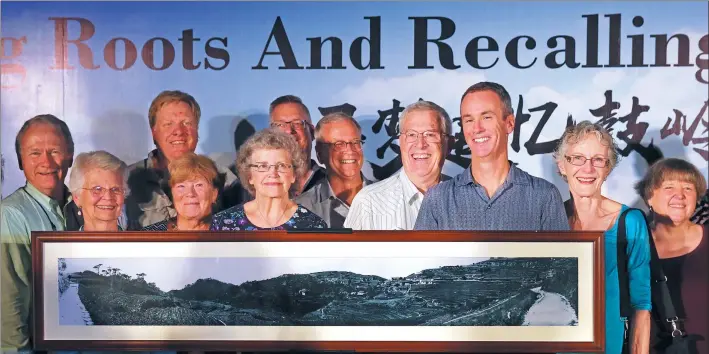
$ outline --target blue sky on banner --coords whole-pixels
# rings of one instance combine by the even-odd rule
[[[153,97],[163,89],[182,89],[194,95],[203,107],[198,150],[224,162],[234,158],[233,131],[243,116],[257,129],[265,127],[268,102],[282,94],[301,95],[317,121],[319,108],[351,103],[366,135],[365,156],[374,164],[382,167],[397,156],[391,148],[381,148],[389,139],[384,128],[375,134],[372,128],[381,111],[392,109],[394,98],[403,106],[422,98],[440,103],[454,118],[459,115],[458,101],[465,88],[481,79],[502,83],[511,92],[514,110],[523,96],[522,112],[530,115],[519,131],[519,148],[510,148],[511,159],[531,173],[551,180],[565,195],[566,184],[556,175],[550,153],[530,153],[524,145],[540,125],[544,110],[530,110],[552,101],[558,105],[538,135],[537,142],[552,141],[562,133],[568,113],[576,120],[600,120],[588,111],[604,106],[604,91],[612,90],[612,99],[620,104],[616,117],[630,114],[634,96],[650,108],[636,119],[650,124],[639,143],[645,147],[652,141],[668,156],[684,157],[699,166],[707,176],[706,160],[693,148],[707,149],[704,143],[683,144],[683,131],[678,135],[661,133],[668,117],[674,119],[673,108],[684,112],[690,125],[707,99],[707,85],[695,80],[699,40],[707,33],[707,2],[597,2],[562,2],[530,3],[496,2],[409,3],[399,2],[292,3],[256,2],[62,2],[56,3],[2,2],[2,37],[28,37],[21,55],[1,63],[21,63],[28,72],[21,86],[2,90],[2,148],[6,161],[4,196],[24,182],[14,157],[14,137],[22,122],[33,115],[47,112],[56,114],[68,122],[77,142],[76,152],[105,148],[131,163],[142,158],[153,147],[147,124],[147,109]],[[688,34],[691,67],[650,68],[546,68],[544,58],[550,51],[546,41],[557,34],[575,37],[577,61],[585,65],[587,20],[581,15],[599,14],[599,65],[608,64],[608,14],[621,14],[622,64],[631,61],[631,41],[626,35],[645,34],[645,64],[654,63],[654,42],[650,34]],[[277,16],[281,18],[299,65],[310,66],[310,46],[306,38],[336,36],[343,40],[343,70],[277,70],[283,63],[279,56],[268,56],[262,61],[268,70],[255,70]],[[428,45],[428,63],[434,70],[408,69],[413,63],[414,26],[410,16],[444,16],[455,22],[455,34],[445,42],[452,47],[457,71],[442,68],[434,45]],[[95,25],[95,34],[86,42],[92,50],[96,71],[80,68],[76,46],[70,45],[69,61],[77,70],[63,71],[50,69],[54,61],[54,22],[49,17],[81,17]],[[368,16],[381,16],[381,62],[384,70],[356,70],[348,57],[350,43],[359,36],[370,37]],[[609,179],[605,192],[628,204],[637,200],[626,184],[640,178],[647,165],[637,152],[631,152]],[[108,67],[104,60],[103,47],[114,37],[128,37],[138,48],[138,59],[132,67],[121,72]],[[147,68],[139,54],[144,43],[152,37],[165,37],[175,48],[175,60],[168,69],[157,71]],[[229,62],[225,70],[204,70],[205,42],[211,37],[228,37]],[[500,51],[480,54],[480,65],[489,65],[500,58],[492,69],[478,70],[466,63],[466,44],[476,36],[490,36],[497,41]],[[504,57],[505,45],[515,36],[526,35],[536,39],[536,49],[526,51],[521,43],[519,62],[525,65],[537,58],[531,69],[513,68]],[[194,62],[202,61],[200,69],[187,70],[182,67],[182,31],[194,30]],[[463,155],[446,164],[445,173],[459,173],[466,161]],[[69,21],[68,36],[72,39],[79,37],[79,22]],[[668,63],[677,63],[677,43],[669,45]],[[429,38],[440,35],[438,22],[429,22]],[[707,119],[706,111],[693,137],[700,137]],[[322,64],[329,65],[330,45],[325,45]],[[633,16],[642,16],[645,22],[638,28],[632,25]],[[613,127],[616,132],[625,130],[625,123],[617,122]],[[210,59],[212,65],[223,66],[223,61]],[[163,57],[157,53],[154,60],[159,63]],[[268,50],[277,50],[272,40]]]

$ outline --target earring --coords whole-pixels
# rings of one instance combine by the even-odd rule
[[[79,209],[77,213],[80,217],[82,214],[81,208],[79,206]]]

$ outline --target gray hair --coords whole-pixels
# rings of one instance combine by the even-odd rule
[[[123,183],[124,195],[129,195],[128,178],[128,169],[126,163],[117,157],[103,150],[95,151],[81,153],[76,157],[75,162],[71,170],[69,185],[70,192],[74,195],[78,195],[79,190],[83,188],[86,174],[95,169],[99,169],[113,172],[121,176]]]
[[[251,175],[251,170],[249,166],[253,152],[260,150],[284,150],[290,155],[291,162],[294,167],[295,181],[291,186],[288,194],[292,198],[297,190],[299,183],[308,167],[305,154],[300,148],[296,140],[289,134],[283,132],[275,128],[268,128],[254,134],[243,143],[237,153],[236,166],[239,179],[243,187],[253,196],[255,195],[255,188],[248,182]]]
[[[491,91],[495,93],[500,99],[502,103],[503,107],[503,121],[507,116],[515,114],[512,107],[511,98],[507,90],[501,85],[497,83],[493,82],[479,82],[469,87],[464,93],[461,97],[461,103],[468,94],[484,91]]]
[[[325,125],[339,122],[346,121],[350,122],[355,125],[355,126],[360,136],[362,130],[360,125],[353,117],[346,113],[342,112],[336,112],[332,113],[329,113],[319,120],[315,128],[315,141],[322,141],[321,130]]]
[[[576,144],[590,135],[594,136],[599,140],[601,144],[609,148],[608,158],[609,160],[609,174],[616,166],[620,159],[617,145],[612,135],[601,125],[585,120],[566,128],[553,154],[554,159],[556,160],[557,164],[562,163],[565,158],[566,153],[570,145]],[[561,176],[567,181],[566,176]],[[560,174],[562,172],[556,171]]]
[[[417,111],[432,111],[436,113],[439,118],[441,127],[444,133],[448,135],[452,135],[452,122],[450,117],[447,112],[443,108],[436,104],[430,101],[420,100],[407,106],[402,113],[401,116],[398,129],[401,134],[401,128],[404,124],[408,117],[410,112]]]

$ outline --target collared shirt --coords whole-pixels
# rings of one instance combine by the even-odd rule
[[[32,284],[31,231],[65,231],[65,218],[63,214],[64,205],[42,193],[29,183],[23,186],[2,200],[0,208],[0,235],[1,245],[0,249],[1,313],[1,344],[2,350],[12,351],[19,349],[31,349],[31,340],[32,323],[31,312]],[[71,196],[65,188],[65,199],[67,205],[71,200]]]
[[[505,181],[492,196],[488,197],[483,186],[473,180],[470,166],[453,179],[435,186],[428,190],[415,225],[415,230],[521,230],[527,231],[550,230],[570,230],[561,196],[557,188],[551,183],[543,179],[531,176],[511,163],[510,171]]]
[[[145,227],[177,216],[170,194],[169,179],[167,172],[157,168],[157,150],[152,150],[146,159],[137,162],[129,166],[129,171],[128,183],[130,190],[125,202],[126,213],[128,220],[129,229],[139,230]],[[233,206],[221,197],[232,194],[228,189],[239,188],[236,175],[227,168],[217,165],[220,176],[224,182],[224,188],[220,192],[220,197],[217,202],[217,211]]]
[[[337,197],[332,189],[328,179],[325,178],[311,188],[300,195],[294,201],[319,216],[328,224],[329,228],[342,228],[350,208],[348,204]],[[373,183],[362,176],[363,187]]]
[[[413,229],[424,196],[410,180],[402,168],[392,176],[379,182],[366,186],[356,195],[344,224],[344,228],[351,228],[357,230],[409,230]],[[447,178],[442,174],[442,179]]]

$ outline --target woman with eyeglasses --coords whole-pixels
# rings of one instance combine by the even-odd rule
[[[80,230],[87,231],[120,231],[119,221],[127,192],[127,165],[117,157],[105,151],[95,151],[80,154],[76,158],[70,175],[69,188],[74,201],[79,209],[79,213],[83,218],[83,225]]]
[[[237,155],[236,165],[240,182],[254,198],[245,204],[232,207],[216,214],[213,218],[211,229],[217,231],[307,229],[327,228],[327,224],[317,215],[292,200],[294,196],[302,171],[307,168],[306,158],[293,137],[274,128],[270,128],[256,133],[241,146]]]
[[[618,161],[617,148],[612,136],[602,127],[586,120],[566,129],[554,153],[559,172],[568,183],[571,197],[565,204],[570,228],[576,231],[603,231],[605,252],[605,293],[606,314],[605,318],[606,344],[605,353],[614,354],[623,352],[624,339],[627,334],[630,353],[647,353],[649,349],[651,298],[650,273],[650,258],[649,235],[644,216],[640,210],[630,210],[624,217],[627,244],[622,265],[618,263],[619,216],[629,207],[601,195],[602,185]],[[627,271],[621,271],[621,278],[627,277],[628,281],[623,287],[629,294],[629,304],[632,309],[632,318],[621,317],[621,302],[619,276],[619,268],[627,267]],[[630,326],[626,334],[626,322]]]

